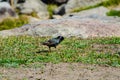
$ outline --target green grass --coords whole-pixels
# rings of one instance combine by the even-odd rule
[[[11,29],[22,26],[23,25],[28,23],[28,17],[21,15],[22,16],[18,16],[20,17],[16,19],[8,18],[4,19],[1,23],[0,21],[0,30],[4,30]]]
[[[116,51],[116,48],[119,48],[120,44],[120,39],[119,37],[107,38],[86,39],[70,38],[66,38],[57,48],[57,49],[52,48],[52,51],[50,52],[46,51],[49,49],[47,47],[40,44],[40,42],[42,42],[49,39],[47,38],[49,37],[37,37],[23,36],[19,36],[17,37],[12,37],[4,38],[0,38],[0,66],[13,67],[18,67],[21,65],[29,65],[29,64],[38,62],[42,63],[46,63],[50,62],[54,63],[65,62],[79,62],[87,64],[95,64],[111,66],[119,67],[120,65],[120,57],[118,53],[118,51]],[[97,46],[100,45],[99,47]],[[102,49],[101,47],[102,44]],[[99,51],[100,50],[102,51]]]

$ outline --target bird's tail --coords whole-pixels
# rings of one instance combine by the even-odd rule
[[[41,42],[42,45],[47,45],[49,43],[45,42]]]

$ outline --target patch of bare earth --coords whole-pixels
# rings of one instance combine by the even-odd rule
[[[120,80],[120,68],[110,67],[101,66],[95,65],[90,65],[78,63],[62,63],[56,64],[46,63],[48,64],[43,64],[43,67],[30,67],[24,68],[26,67],[14,68],[0,68],[0,80]],[[38,64],[40,64],[39,62]]]
[[[118,53],[120,52],[120,45],[118,44],[93,44],[91,47],[93,48],[91,49],[97,53],[109,53],[113,54]]]

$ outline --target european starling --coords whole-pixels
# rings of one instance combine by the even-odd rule
[[[48,46],[49,47],[49,51],[51,51],[51,47],[57,48],[56,47],[57,45],[61,43],[64,39],[64,37],[62,36],[58,36],[58,37],[50,39],[48,41],[41,43],[44,45]]]

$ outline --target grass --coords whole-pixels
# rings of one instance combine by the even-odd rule
[[[20,15],[22,16],[18,16],[20,17],[15,19],[11,18],[7,18],[5,19],[1,22],[0,23],[0,30],[4,30],[11,29],[22,26],[23,25],[28,23],[28,17],[27,17],[23,15]]]
[[[57,48],[57,49],[52,48],[52,51],[50,52],[46,51],[49,49],[39,43],[42,42],[49,39],[47,38],[49,37],[37,37],[23,36],[19,36],[17,37],[12,37],[4,38],[0,38],[0,66],[13,67],[18,67],[21,65],[29,65],[29,64],[38,62],[42,63],[46,63],[53,62],[51,63],[68,62],[79,62],[87,64],[95,64],[111,66],[119,67],[120,65],[120,57],[118,53],[120,51],[116,51],[116,48],[119,48],[120,44],[120,37],[106,38],[87,39],[71,38],[66,38]]]

